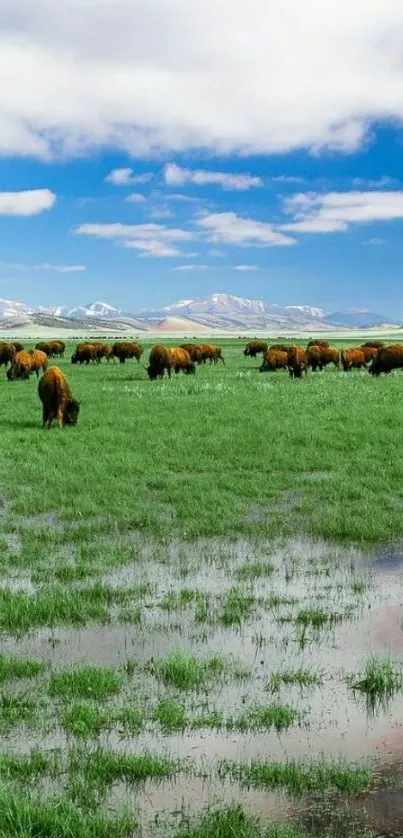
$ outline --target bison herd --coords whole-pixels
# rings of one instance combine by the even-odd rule
[[[403,368],[403,344],[384,345],[382,341],[369,341],[358,347],[348,348],[339,351],[324,340],[310,340],[306,348],[295,345],[277,344],[270,346],[267,341],[256,340],[247,344],[243,353],[245,357],[255,358],[259,355],[263,356],[259,372],[273,372],[279,369],[287,370],[292,378],[301,378],[309,371],[322,371],[330,364],[347,372],[353,369],[365,368],[373,375],[387,374],[396,369]],[[0,342],[0,366],[5,365],[7,379],[11,381],[28,379],[34,372],[39,379],[39,371],[44,372],[38,384],[38,393],[43,409],[43,426],[48,429],[54,419],[59,426],[77,424],[81,404],[73,398],[66,375],[56,366],[48,367],[48,358],[63,357],[66,345],[61,341],[38,342],[34,349],[27,350],[19,343]],[[158,343],[151,349],[148,364],[145,368],[150,380],[162,379],[166,374],[170,379],[173,372],[195,375],[196,365],[225,363],[221,349],[218,345],[187,343],[177,347],[168,347]],[[137,342],[117,341],[112,346],[99,340],[77,344],[71,359],[72,364],[100,364],[102,360],[124,363],[133,358],[140,362],[143,352],[142,346]]]
[[[256,357],[261,353],[263,357],[259,372],[268,372],[280,369],[288,370],[291,377],[300,378],[310,370],[314,372],[324,370],[326,366],[332,364],[337,369],[342,369],[347,372],[353,369],[365,368],[373,375],[387,374],[393,370],[403,367],[403,345],[399,344],[384,345],[382,341],[375,340],[367,342],[361,346],[339,350],[330,346],[326,340],[310,340],[305,350],[303,347],[281,344],[270,345],[265,341],[258,340],[248,343],[243,353],[245,357]]]

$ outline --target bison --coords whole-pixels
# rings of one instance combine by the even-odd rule
[[[38,384],[38,394],[43,406],[43,427],[49,429],[53,420],[56,420],[59,426],[68,425],[74,425],[77,423],[80,409],[80,403],[72,397],[70,387],[67,379],[64,373],[58,367],[54,366],[45,372]]]
[[[101,362],[102,358],[106,358],[108,364],[111,359],[115,362],[115,357],[112,350],[112,347],[106,343],[97,341],[91,341],[91,345],[93,346],[95,350],[96,360],[98,364]]]
[[[403,368],[403,345],[399,344],[391,344],[379,348],[375,357],[369,369],[370,373],[378,376],[382,373],[388,374],[395,369]]]
[[[305,350],[298,346],[291,346],[288,351],[288,365],[289,373],[291,378],[302,378],[303,373],[307,374],[307,362]]]
[[[321,347],[317,345],[312,345],[306,352],[307,366],[311,368],[314,373],[316,370],[322,371],[328,364],[333,363],[336,368],[339,368],[340,360],[339,352],[335,348],[329,347]]]
[[[170,350],[163,345],[157,344],[151,349],[149,357],[149,364],[146,369],[150,380],[154,380],[158,378],[163,378],[166,369],[169,379],[171,376],[171,372],[172,362]]]
[[[177,375],[181,370],[187,374],[195,374],[196,370],[196,365],[187,351],[180,347],[175,347],[170,349],[171,363],[171,367]]]
[[[97,362],[97,355],[95,347],[91,344],[87,343],[88,344],[81,344],[77,345],[76,349],[71,358],[71,363],[75,364],[79,363],[81,365],[84,363],[88,365],[91,362]]]
[[[270,346],[268,351],[272,350],[289,353],[288,352],[290,348],[290,345],[280,344],[272,344],[274,345]]]
[[[260,372],[276,371],[278,369],[286,369],[288,364],[288,353],[278,350],[271,348],[265,353],[262,364],[259,368]]]
[[[243,355],[246,357],[256,358],[257,355],[262,354],[264,355],[268,350],[268,341],[256,340],[247,344],[246,348],[244,350]]]
[[[130,342],[118,341],[113,344],[112,348],[112,352],[114,357],[118,358],[120,363],[124,364],[128,358],[129,359],[136,358],[138,363],[139,362],[143,353],[143,347],[139,343],[135,342]]]
[[[318,346],[322,348],[329,348],[330,345],[328,341],[324,340],[314,339],[312,339],[308,342],[307,347],[308,349],[313,346]]]
[[[7,373],[8,380],[27,380],[34,371],[39,378],[39,371],[42,369],[44,373],[47,369],[48,363],[47,355],[42,351],[34,349],[29,351],[23,350],[15,355],[11,366]]]
[[[344,371],[346,372],[354,368],[361,368],[366,366],[366,357],[364,352],[359,348],[349,348],[351,349],[346,349],[341,352],[341,361]]]
[[[15,352],[19,352],[24,350],[24,348],[25,348],[23,344],[19,342],[13,341],[12,345],[14,346],[15,350]]]
[[[385,345],[383,341],[379,340],[369,340],[362,345],[365,347],[372,347],[376,349],[378,349],[384,346]]]
[[[363,345],[356,348],[364,353],[366,364],[373,360],[377,352],[377,348],[372,346]]]
[[[212,363],[216,364],[220,359],[224,365],[225,361],[222,355],[222,350],[219,346],[210,344],[201,344],[199,347],[201,354],[201,359],[202,363],[206,363],[207,360],[209,360],[210,364]]]
[[[202,352],[200,348],[197,344],[184,344],[179,347],[187,351],[190,356],[191,360],[197,363],[202,363],[203,357]]]
[[[0,344],[0,368],[3,364],[6,368],[8,364],[11,364],[16,353],[14,345],[2,342]]]

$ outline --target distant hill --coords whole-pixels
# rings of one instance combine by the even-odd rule
[[[148,309],[135,313],[126,312],[102,301],[70,307],[61,306],[37,307],[0,298],[0,329],[4,332],[21,328],[25,331],[30,328],[60,329],[79,332],[93,332],[106,331],[116,333],[158,331],[192,333],[217,330],[232,332],[274,331],[283,333],[308,332],[313,334],[331,330],[389,327],[402,327],[403,321],[367,311],[350,309],[327,314],[323,309],[308,305],[281,305],[227,294],[215,293],[205,298],[184,299],[157,309]]]

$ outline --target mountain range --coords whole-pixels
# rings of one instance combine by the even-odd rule
[[[98,301],[87,305],[70,307],[60,306],[43,307],[27,305],[21,302],[0,299],[0,330],[12,330],[30,327],[76,330],[123,332],[136,331],[175,331],[182,332],[219,330],[224,331],[249,331],[273,330],[285,332],[305,331],[314,332],[364,328],[403,327],[402,321],[365,310],[350,309],[329,314],[319,307],[304,305],[283,305],[226,294],[215,293],[205,298],[184,299],[157,309],[146,309],[133,313],[118,309],[108,303]]]

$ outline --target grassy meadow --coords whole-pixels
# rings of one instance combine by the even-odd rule
[[[400,606],[401,578],[378,575],[375,559],[403,537],[402,373],[374,379],[366,371],[340,372],[332,368],[294,381],[284,372],[259,374],[260,359],[243,358],[244,340],[220,340],[226,364],[199,366],[195,375],[149,382],[142,363],[71,366],[71,344],[64,359],[49,362],[63,368],[82,407],[78,426],[42,431],[36,376],[25,382],[8,382],[1,368],[0,378],[0,836],[74,838],[137,836],[184,838],[370,838],[381,833],[364,815],[366,796],[378,793],[374,737],[387,734],[403,703],[403,650],[382,644],[368,628],[379,611]],[[144,364],[151,345],[145,343]]]

